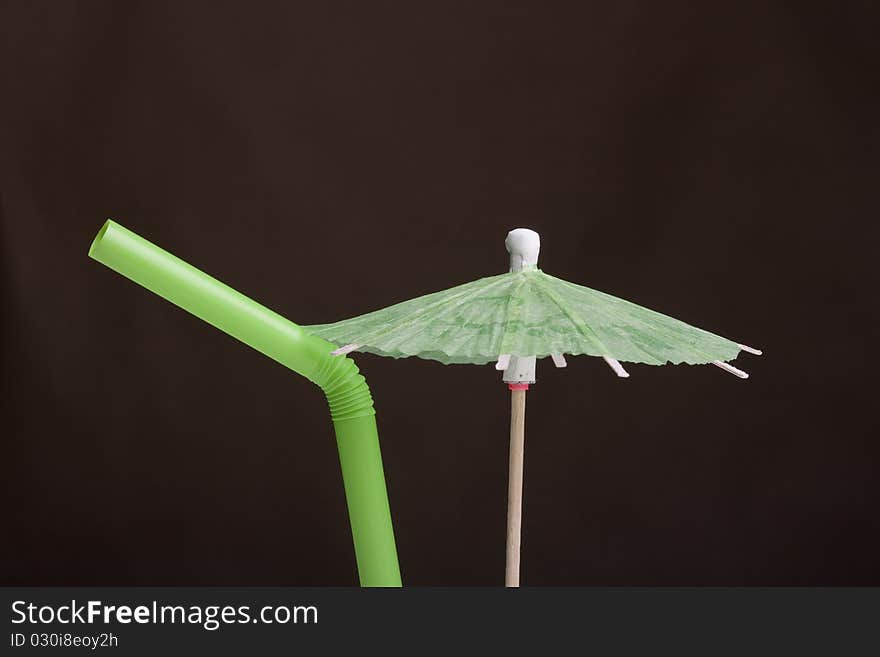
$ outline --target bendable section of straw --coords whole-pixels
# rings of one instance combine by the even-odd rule
[[[359,372],[357,365],[349,358],[331,356],[321,361],[318,371],[314,375],[314,382],[321,387],[326,396],[333,421],[345,420],[359,417],[376,415],[371,394],[364,377]]]

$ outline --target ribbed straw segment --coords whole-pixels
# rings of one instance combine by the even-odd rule
[[[334,422],[342,420],[375,415],[373,400],[367,383],[354,361],[345,357],[332,357],[321,361],[319,368],[313,375],[313,380],[325,393],[330,410],[331,417]]]

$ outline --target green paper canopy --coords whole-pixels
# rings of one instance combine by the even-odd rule
[[[621,361],[657,365],[669,363],[703,364],[734,359],[742,348],[737,343],[622,299],[553,277],[533,266],[525,270],[488,277],[404,302],[357,317],[330,324],[307,326],[307,330],[338,345],[358,345],[356,350],[397,358],[413,356],[436,360],[446,364],[457,363],[483,364],[495,361],[503,354],[525,357],[544,357],[554,354],[603,356]]]

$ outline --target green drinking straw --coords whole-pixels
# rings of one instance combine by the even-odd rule
[[[323,390],[327,398],[335,431],[361,587],[398,587],[401,582],[372,399],[365,380],[352,359],[330,355],[334,345],[305,331],[297,325],[167,252],[109,219],[96,236],[89,251],[89,256],[310,380]]]

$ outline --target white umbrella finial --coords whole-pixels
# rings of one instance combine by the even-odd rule
[[[540,247],[540,237],[538,233],[532,230],[525,228],[517,228],[509,232],[505,241],[505,245],[510,255],[510,271],[515,272],[520,271],[524,268],[530,266],[537,266]]]

